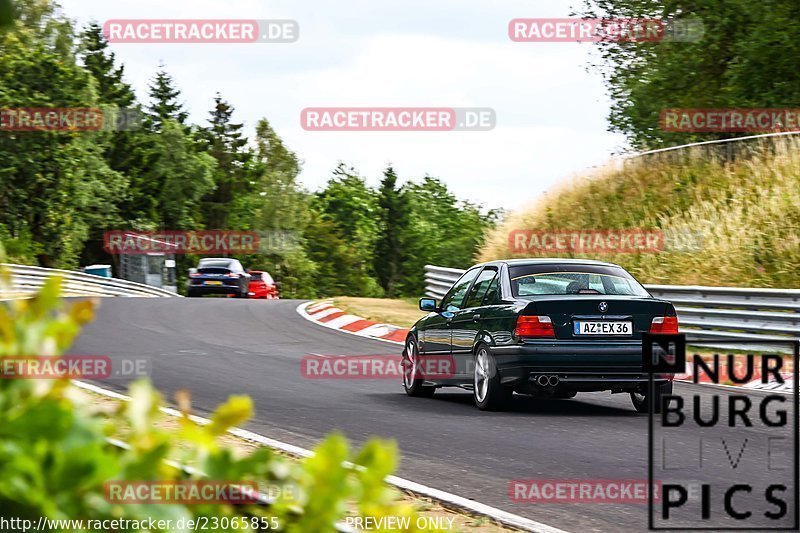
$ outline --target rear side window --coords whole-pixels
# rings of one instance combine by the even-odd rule
[[[502,303],[500,289],[500,276],[496,275],[490,284],[486,293],[484,297],[482,305],[496,305]]]
[[[497,274],[497,270],[488,268],[483,270],[476,280],[470,292],[464,307],[467,308],[482,306],[484,298]]]
[[[474,268],[463,275],[453,286],[443,300],[442,307],[445,311],[456,311],[463,308],[462,305],[468,289],[473,279],[477,276],[480,269],[478,268]]]

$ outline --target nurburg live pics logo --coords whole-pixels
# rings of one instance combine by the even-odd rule
[[[693,384],[677,383],[673,393],[661,396],[660,413],[655,413],[654,398],[650,395],[648,443],[648,526],[650,530],[737,531],[797,531],[800,524],[798,489],[800,482],[798,436],[798,356],[800,341],[788,339],[775,341],[753,340],[729,340],[721,346],[735,353],[719,354],[720,341],[690,341],[691,345],[705,352],[715,352],[711,358],[695,353],[690,362]],[[643,370],[649,374],[649,390],[653,390],[655,377],[664,374],[684,374],[687,370],[686,335],[645,334],[643,338]],[[652,496],[657,488],[660,492],[659,502]],[[783,355],[789,348],[793,357]]]

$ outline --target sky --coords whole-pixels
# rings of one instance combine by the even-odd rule
[[[590,43],[519,43],[508,39],[508,22],[515,18],[567,17],[582,0],[344,0],[78,0],[59,0],[65,14],[79,23],[123,19],[293,19],[299,24],[299,37],[294,43],[211,44],[115,43],[110,47],[125,66],[126,78],[142,100],[146,100],[147,87],[161,62],[174,78],[193,123],[205,123],[217,91],[237,109],[233,119],[243,122],[250,133],[258,120],[264,116],[302,161],[301,183],[310,191],[322,187],[340,161],[354,168],[374,186],[391,163],[402,181],[430,176],[440,177],[458,197],[492,208],[512,210],[530,202],[561,181],[603,163],[626,146],[623,136],[607,132],[609,101],[600,74],[586,70],[594,54]],[[301,110],[311,107],[486,107],[496,111],[497,125],[490,131],[321,132],[303,130],[300,120]]]

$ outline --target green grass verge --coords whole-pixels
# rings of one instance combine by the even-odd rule
[[[376,322],[390,324],[402,327],[409,328],[420,318],[428,314],[419,310],[417,298],[406,298],[394,299],[350,297],[337,297],[333,299],[334,305],[346,312]]]
[[[584,255],[565,254],[605,260],[620,264],[646,283],[788,288],[800,286],[800,173],[800,139],[780,138],[756,143],[738,143],[729,147],[734,158],[720,159],[713,148],[696,148],[630,160],[620,168],[608,168],[589,175],[579,176],[543,196],[534,205],[513,213],[489,236],[480,256],[481,260],[528,256],[530,252],[516,253],[509,247],[509,233],[516,230],[662,229],[667,237],[664,251],[657,253]]]

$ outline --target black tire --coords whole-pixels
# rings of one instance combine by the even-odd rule
[[[188,291],[187,296],[187,297],[192,298],[196,298],[201,296],[197,293],[192,291]]]
[[[415,338],[411,335],[406,342],[406,346],[403,352],[403,387],[407,395],[413,397],[419,397],[432,398],[436,390],[436,387],[423,385],[424,380],[416,378],[418,352]]]
[[[662,384],[654,384],[655,393],[654,400],[654,413],[661,413],[661,399],[663,395],[670,395],[673,391],[673,381],[669,381]],[[632,403],[637,412],[642,413],[648,413],[650,408],[649,397],[647,393],[643,394],[639,393],[630,393]]]
[[[505,409],[510,402],[513,395],[513,389],[502,385],[500,381],[500,376],[497,370],[495,361],[487,345],[480,344],[475,347],[473,378],[473,398],[476,405],[480,410],[489,411],[496,411]]]

